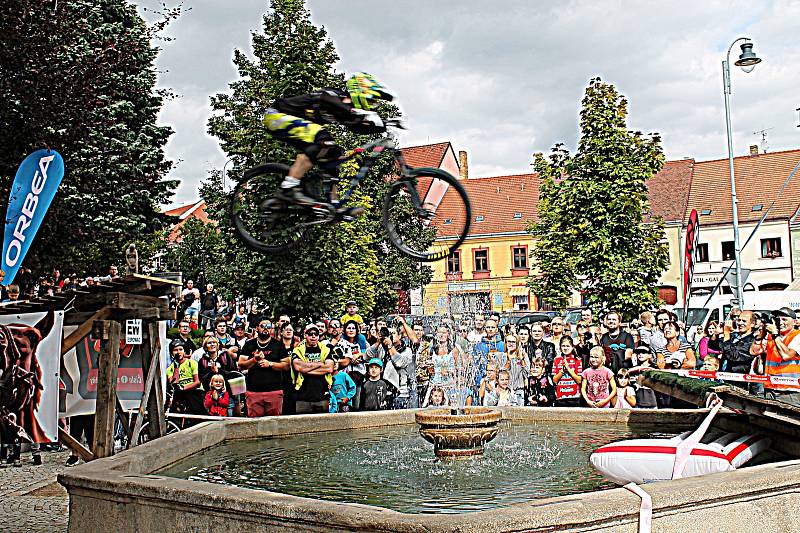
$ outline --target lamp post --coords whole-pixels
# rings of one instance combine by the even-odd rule
[[[737,42],[744,41],[741,45],[742,52],[734,65],[741,67],[745,73],[752,72],[756,65],[762,61],[752,52],[753,44],[749,38],[741,37],[731,43],[727,51],[726,60],[722,61],[723,73],[723,88],[725,105],[727,140],[729,163],[729,171],[731,190],[732,212],[734,235],[737,293],[738,305],[742,307],[744,303],[743,296],[740,240],[738,222],[738,207],[734,175],[734,162],[730,112],[731,76],[729,67],[731,50]]]

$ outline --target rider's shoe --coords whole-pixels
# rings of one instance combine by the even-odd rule
[[[297,205],[310,206],[320,204],[320,201],[305,195],[300,181],[294,178],[286,177],[282,183],[281,183],[278,196]]]
[[[348,222],[352,221],[365,211],[365,208],[362,206],[356,206],[354,207],[349,207],[339,208],[336,212],[338,219],[343,221]]]

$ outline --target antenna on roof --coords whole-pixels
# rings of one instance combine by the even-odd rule
[[[769,146],[767,139],[767,132],[775,128],[770,126],[770,128],[766,128],[753,132],[753,135],[761,134],[761,149],[763,153],[767,153]]]
[[[798,111],[799,116],[798,118],[800,121],[800,107],[795,110]],[[800,124],[799,123],[797,127],[800,128]]]

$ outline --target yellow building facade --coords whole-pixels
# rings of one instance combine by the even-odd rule
[[[460,177],[472,205],[472,221],[468,237],[457,252],[446,260],[433,263],[433,279],[422,291],[421,303],[424,314],[449,314],[457,317],[478,312],[503,312],[539,309],[536,297],[526,285],[532,268],[530,254],[534,241],[527,229],[537,219],[539,179],[535,174],[528,174],[469,179],[466,173],[466,154],[459,152]],[[669,264],[659,280],[659,295],[665,303],[673,304],[681,296],[683,223],[694,166],[694,160],[669,161],[648,183],[651,208],[645,219],[657,216],[664,220],[665,238],[669,248]],[[582,306],[582,295],[574,292],[569,306]],[[447,195],[441,207],[448,214]],[[457,217],[458,213],[450,212],[448,216]]]

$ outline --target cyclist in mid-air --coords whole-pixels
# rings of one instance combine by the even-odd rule
[[[317,163],[335,176],[338,170],[339,159],[344,155],[344,150],[336,144],[331,135],[320,123],[341,124],[359,135],[386,132],[386,127],[377,113],[372,110],[377,100],[392,101],[393,95],[371,75],[358,71],[346,81],[345,89],[325,88],[308,94],[276,99],[267,110],[263,121],[272,136],[287,143],[300,151],[280,186],[280,196],[286,200],[302,205],[315,205],[321,203],[320,199],[311,198],[304,193],[302,186],[304,175]]]

